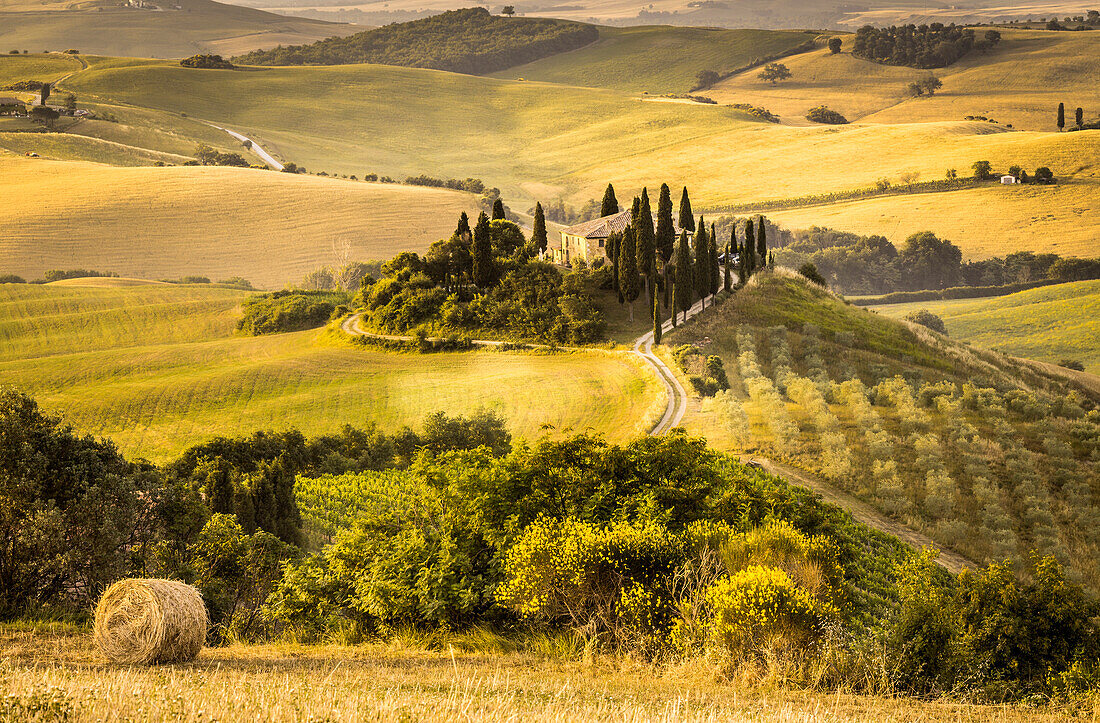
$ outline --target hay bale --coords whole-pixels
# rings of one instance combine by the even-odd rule
[[[176,581],[160,579],[125,579],[112,584],[99,600],[95,613],[94,637],[98,650],[112,662],[128,664],[153,664],[191,661],[198,655],[206,639],[208,620],[205,605],[198,591],[192,586]]]

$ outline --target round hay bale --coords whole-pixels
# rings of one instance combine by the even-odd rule
[[[198,655],[206,639],[208,624],[206,608],[199,592],[192,586],[176,581],[161,579],[125,579],[112,584],[100,598],[95,611],[94,637],[98,650],[112,662],[127,664],[153,664],[191,661]]]

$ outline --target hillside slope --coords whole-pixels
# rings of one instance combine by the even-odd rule
[[[533,80],[581,86],[611,88],[629,92],[670,93],[686,93],[695,86],[698,73],[704,70],[727,72],[760,58],[788,51],[813,38],[813,34],[799,32],[646,26],[620,28],[600,26],[598,41],[578,50],[559,54],[494,74],[498,78]]]
[[[76,49],[86,54],[170,58],[187,56],[202,52],[230,55],[277,45],[310,42],[327,37],[347,35],[363,28],[300,18],[292,18],[249,8],[206,0],[173,0],[164,4],[165,9],[177,5],[179,9],[152,10],[121,7],[115,3],[48,3],[12,2],[0,3],[0,47],[26,49],[34,51]]]
[[[683,425],[725,449],[757,453],[799,466],[977,562],[1023,557],[1033,548],[1066,559],[1094,590],[1100,589],[1100,576],[1094,562],[1100,549],[1100,412],[1091,411],[1099,398],[1065,378],[997,354],[973,348],[851,305],[786,270],[754,278],[748,287],[671,335],[668,345],[699,343],[703,354],[721,357],[731,382],[730,392],[691,404]]]
[[[238,337],[233,332],[243,292],[197,286],[141,286],[110,288],[0,284],[0,379],[32,395],[51,413],[60,414],[80,431],[110,437],[129,456],[143,456],[161,463],[175,457],[185,448],[216,435],[239,436],[261,429],[299,429],[307,435],[335,432],[346,423],[361,427],[372,421],[389,431],[416,424],[428,413],[471,414],[485,407],[504,416],[512,433],[534,439],[544,424],[600,431],[617,441],[633,437],[655,402],[663,404],[657,381],[625,355],[613,356],[598,351],[554,354],[485,351],[428,355],[391,353],[349,344],[320,330],[258,337]],[[548,397],[546,379],[569,378]]]
[[[7,229],[0,239],[0,271],[38,279],[47,269],[87,268],[152,279],[198,274],[218,279],[242,275],[260,288],[299,282],[308,271],[347,260],[387,259],[401,250],[423,251],[432,242],[451,233],[461,211],[475,212],[476,197],[455,191],[388,184],[370,184],[257,170],[208,167],[118,168],[93,164],[0,157],[0,228]]]
[[[1003,353],[1055,363],[1068,359],[1082,362],[1089,373],[1100,374],[1100,285],[1100,281],[1083,281],[1038,288],[1000,297],[981,299],[964,299],[869,307],[885,316],[900,318],[917,309],[927,309],[943,318],[949,333],[953,339],[987,348],[995,348]]]
[[[784,60],[793,77],[774,86],[760,80],[754,70],[731,77],[705,92],[720,102],[746,102],[762,106],[786,118],[801,119],[809,108],[823,104],[844,114],[849,120],[882,123],[959,120],[969,115],[996,119],[1000,125],[1029,130],[1055,130],[1055,109],[1060,101],[1071,109],[1082,105],[1093,118],[1100,103],[1100,66],[1093,60],[1100,52],[1100,38],[1096,34],[1004,29],[1001,42],[987,53],[973,52],[948,67],[930,71],[882,65],[850,55],[853,36],[843,35],[842,53],[833,56],[826,48]],[[912,98],[907,94],[907,85],[931,73],[943,81],[943,86],[933,97]]]

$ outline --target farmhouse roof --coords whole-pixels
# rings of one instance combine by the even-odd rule
[[[0,106],[19,105],[26,105],[23,101],[13,97],[0,97]]]
[[[608,238],[612,233],[620,233],[631,223],[631,213],[629,209],[619,213],[589,221],[563,229],[561,233],[592,239]]]

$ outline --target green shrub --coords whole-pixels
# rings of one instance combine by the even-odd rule
[[[824,106],[818,106],[809,110],[806,115],[807,119],[814,122],[826,124],[846,124],[849,122],[843,115]]]
[[[346,295],[338,292],[280,291],[251,297],[242,302],[243,316],[237,323],[237,330],[253,336],[296,331],[322,326],[330,320],[337,306],[346,300]]]
[[[918,324],[941,334],[946,335],[947,331],[945,324],[942,318],[926,309],[919,309],[906,315],[905,320]]]

